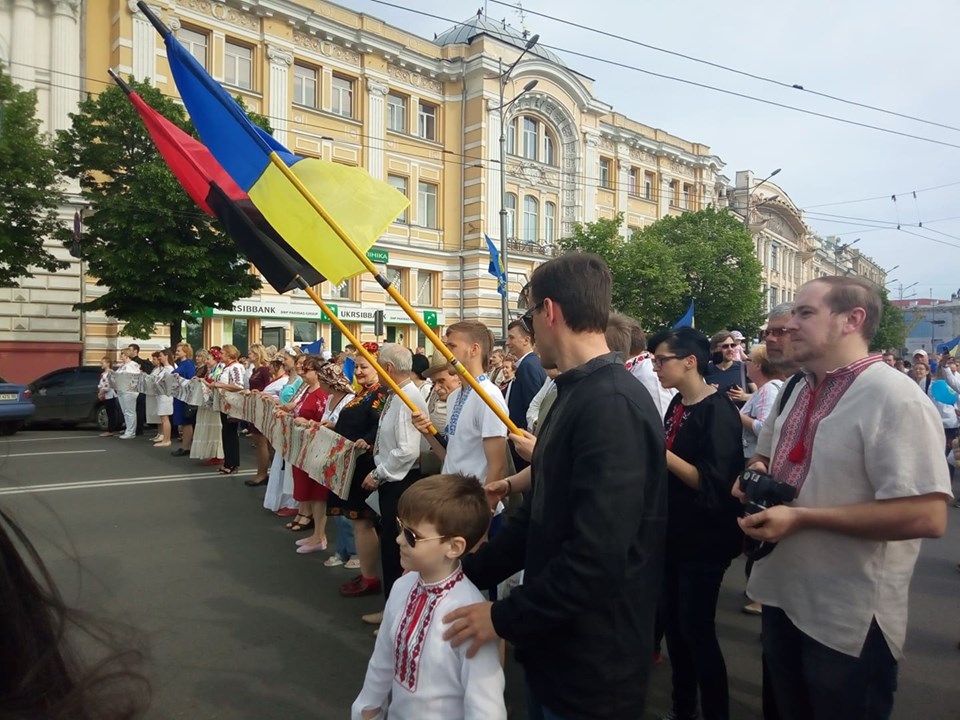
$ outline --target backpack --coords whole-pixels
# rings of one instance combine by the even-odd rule
[[[783,387],[778,398],[778,415],[782,413],[786,404],[796,385],[804,379],[804,372],[798,372],[790,377]]]

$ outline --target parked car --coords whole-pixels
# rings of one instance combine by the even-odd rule
[[[36,410],[30,420],[30,424],[56,423],[71,427],[80,424],[94,424],[104,431],[109,427],[105,403],[98,398],[98,386],[101,369],[97,366],[80,366],[53,371],[30,383],[29,388]]]
[[[0,435],[11,435],[23,426],[24,421],[35,413],[35,406],[31,399],[31,392],[29,388],[21,384],[8,383],[0,376]]]

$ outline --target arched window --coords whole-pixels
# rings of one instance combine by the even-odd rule
[[[549,201],[545,203],[545,241],[547,245],[552,245],[556,239],[555,235],[556,231],[556,207],[555,203]]]
[[[508,239],[516,237],[516,222],[517,196],[512,193],[506,193],[506,205],[505,203],[507,229],[506,233]]]
[[[525,196],[524,200],[523,215],[523,242],[535,245],[538,241],[539,204],[537,199],[532,196]]]
[[[538,160],[537,153],[539,123],[533,118],[525,117],[522,119],[523,137],[523,157],[530,160]]]

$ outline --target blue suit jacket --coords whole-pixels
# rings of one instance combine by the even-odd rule
[[[542,387],[546,379],[546,374],[536,354],[530,352],[519,364],[516,369],[516,374],[509,391],[508,409],[510,419],[520,428],[529,430],[527,423],[526,414],[532,400]]]

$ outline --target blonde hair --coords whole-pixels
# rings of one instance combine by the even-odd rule
[[[751,350],[749,356],[750,361],[758,365],[762,374],[769,379],[777,379],[781,380],[785,379],[785,374],[781,368],[770,361],[765,345],[757,344]]]
[[[234,361],[238,360],[240,353],[238,349],[235,345],[231,344],[226,344],[221,347],[221,352],[222,356]]]
[[[269,357],[264,347],[260,344],[250,344],[247,355],[253,362],[254,366],[258,368],[267,365],[269,361]]]
[[[186,342],[182,342],[177,344],[176,348],[182,350],[185,358],[190,359],[194,359],[194,352],[192,346]]]

